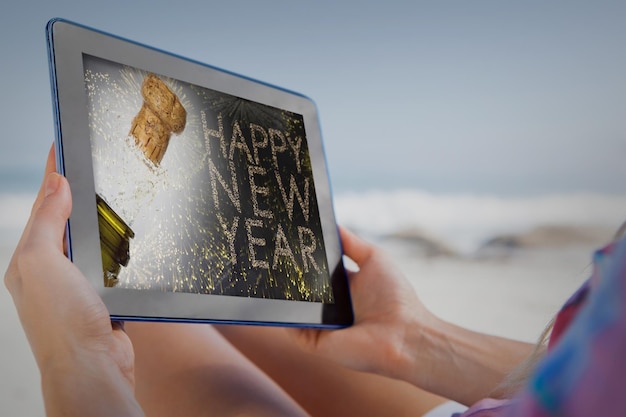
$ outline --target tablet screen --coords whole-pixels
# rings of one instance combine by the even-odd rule
[[[89,55],[83,54],[95,188],[97,196],[105,285],[151,291],[184,292],[332,303],[333,298],[303,117],[298,114]]]

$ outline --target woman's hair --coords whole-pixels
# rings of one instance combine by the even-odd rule
[[[496,398],[512,398],[525,384],[532,374],[537,364],[544,356],[547,350],[547,347],[554,324],[556,315],[554,315],[543,330],[534,347],[531,353],[500,382],[492,392],[492,396]]]
[[[626,235],[626,221],[624,221],[615,234],[613,240],[615,241],[619,240]]]
[[[506,398],[512,398],[525,384],[532,374],[538,362],[542,359],[546,352],[548,343],[556,317],[555,314],[543,330],[535,345],[533,350],[530,355],[515,368],[513,370],[492,392],[493,397]],[[624,221],[613,236],[612,241],[616,241],[622,239],[626,234],[626,221]]]

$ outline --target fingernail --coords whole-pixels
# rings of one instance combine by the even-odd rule
[[[45,188],[44,193],[46,197],[50,195],[56,191],[59,187],[60,183],[60,177],[59,175],[55,173],[50,173],[52,174],[49,174],[46,180]]]

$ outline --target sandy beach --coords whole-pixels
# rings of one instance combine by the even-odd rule
[[[424,303],[433,311],[444,319],[481,331],[527,341],[533,342],[547,322],[565,299],[589,274],[590,247],[580,246],[556,249],[549,251],[527,251],[511,257],[501,257],[489,259],[469,259],[440,256],[431,257],[415,256],[415,247],[395,241],[379,242],[399,264],[404,272],[414,285]],[[3,354],[0,359],[0,416],[44,416],[37,369],[13,306],[12,299],[3,285],[0,291],[0,324]],[[13,247],[5,244],[0,254],[0,268],[5,272]]]

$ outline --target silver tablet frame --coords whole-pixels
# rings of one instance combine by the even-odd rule
[[[235,323],[332,328],[349,326],[353,320],[347,277],[342,260],[342,251],[332,203],[332,197],[316,106],[313,101],[303,95],[226,71],[148,46],[62,19],[51,19],[46,28],[48,44],[56,140],[57,168],[70,182],[73,199],[73,210],[68,223],[68,255],[95,287],[107,306],[113,319],[133,320]],[[83,53],[175,79],[302,115],[308,143],[327,259],[331,278],[335,302],[331,304],[305,301],[278,300],[248,297],[148,291],[104,287],[96,206],[94,179],[89,132],[83,65]]]

